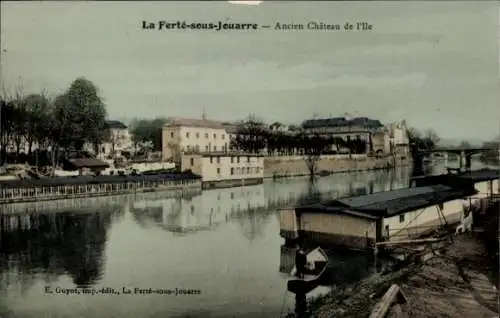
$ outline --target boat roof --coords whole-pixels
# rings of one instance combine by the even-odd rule
[[[478,193],[474,188],[457,188],[446,185],[433,185],[430,186],[407,188],[389,191],[385,191],[367,195],[346,197],[318,204],[299,207],[296,208],[297,213],[310,212],[315,212],[347,214],[368,219],[377,219],[383,217],[389,217],[453,200],[463,198]]]
[[[57,177],[50,177],[38,179],[10,180],[0,181],[0,189],[5,188],[25,188],[45,186],[86,185],[84,184],[114,184],[130,182],[136,182],[156,180],[180,180],[199,179],[200,177],[194,174],[184,173],[164,173],[166,174],[148,175],[138,175],[134,176],[130,175],[120,176],[91,176]]]
[[[498,179],[500,178],[500,170],[498,169],[482,169],[480,170],[470,171],[459,174],[458,177],[470,180],[474,182],[481,182],[493,180]]]
[[[424,176],[413,177],[412,179],[417,187],[423,186],[427,186],[435,184],[439,184],[448,185],[454,187],[472,187],[476,183],[494,180],[499,179],[500,175],[500,170],[488,169],[479,170],[449,174],[432,175]]]

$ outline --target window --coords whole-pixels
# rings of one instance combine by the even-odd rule
[[[221,137],[224,141],[225,138],[225,134],[222,134]]]
[[[238,155],[237,159],[237,163],[240,163],[240,157]]]
[[[247,156],[247,163],[251,162],[250,161],[250,156]]]
[[[220,170],[221,172],[220,168],[217,168],[217,174],[220,174]],[[220,196],[219,195],[218,200],[220,200]]]
[[[209,146],[205,146],[205,151],[208,152],[209,150]]]
[[[190,134],[189,132],[186,132],[186,138],[189,138]]]
[[[250,169],[251,171],[250,167],[247,167],[247,174],[250,174]]]
[[[198,145],[195,146],[196,152],[199,152],[200,146]]]
[[[234,175],[234,168],[231,168],[230,173],[232,175]]]
[[[213,158],[214,157],[210,156],[210,163],[213,163]]]
[[[188,153],[191,149],[191,146],[186,146],[186,150]]]
[[[199,138],[200,135],[197,131],[196,136],[196,138]]]
[[[231,157],[231,163],[234,163],[234,157]]]
[[[214,132],[213,137],[215,140],[216,138],[216,134]]]
[[[174,132],[171,132],[170,135],[172,139],[174,136]]]
[[[216,146],[213,146],[213,151],[215,152],[217,148]]]
[[[390,235],[389,234],[390,230],[389,229],[389,225],[386,225],[385,228],[385,236],[387,239]]]
[[[220,163],[220,157],[217,157],[217,163]]]
[[[194,166],[194,158],[190,158],[190,165],[193,166]]]
[[[209,139],[208,138],[208,133],[205,133],[205,138]]]
[[[404,223],[405,221],[405,216],[406,215],[403,214],[399,215],[399,221],[400,223]]]

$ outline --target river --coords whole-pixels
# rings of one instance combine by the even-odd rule
[[[280,273],[280,251],[284,241],[279,235],[278,208],[298,201],[319,200],[319,192],[322,199],[394,189],[408,186],[411,173],[409,168],[395,170],[337,174],[319,178],[312,187],[306,177],[278,181],[266,180],[262,185],[236,188],[204,191],[201,195],[181,198],[171,198],[156,194],[72,200],[0,206],[0,317],[267,317],[279,317],[285,308],[293,308],[293,298],[286,290],[287,275]],[[78,286],[95,289],[114,288],[121,295],[108,293],[102,289],[100,295],[63,295],[60,291]],[[149,289],[194,290],[196,294],[183,295],[149,294],[134,294],[134,288]],[[133,293],[124,295],[124,288]]]

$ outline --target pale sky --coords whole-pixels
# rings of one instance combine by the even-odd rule
[[[264,2],[257,6],[232,5],[227,2],[71,2],[1,2],[2,77],[7,87],[14,87],[21,77],[26,92],[39,91],[44,88],[53,93],[63,92],[76,77],[84,76],[101,88],[111,118],[123,118],[165,116],[201,117],[204,108],[209,119],[222,120],[244,119],[250,112],[269,121],[298,122],[313,116],[341,116],[346,112],[356,115],[372,117],[387,122],[403,119],[420,129],[433,128],[444,138],[463,139],[490,139],[499,134],[500,121],[498,49],[499,13],[495,2],[355,2]],[[331,23],[366,21],[373,25],[373,31],[281,31],[270,29],[243,31],[175,31],[141,30],[141,20],[156,22],[160,20],[198,22],[226,21],[272,25],[276,23],[305,23],[312,21]]]

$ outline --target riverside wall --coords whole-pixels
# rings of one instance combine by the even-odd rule
[[[320,158],[316,168],[316,172],[325,171],[332,173],[363,171],[392,168],[392,167],[412,165],[411,157],[400,157],[394,158],[393,156],[381,157],[371,157],[364,155],[325,155]],[[267,157],[264,161],[264,178],[302,176],[309,175],[309,170],[303,156],[278,156],[274,157]]]

